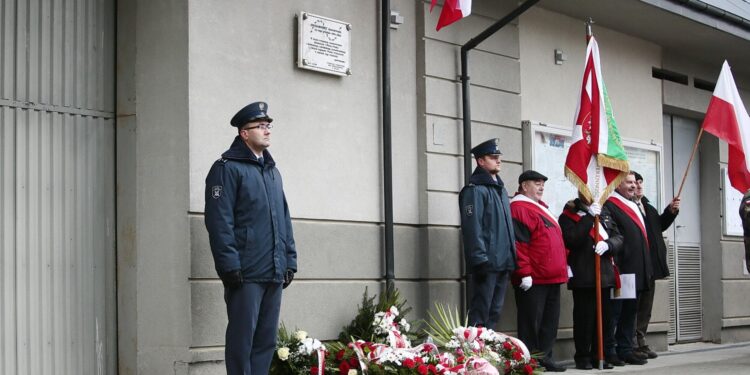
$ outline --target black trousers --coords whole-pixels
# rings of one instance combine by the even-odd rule
[[[517,307],[517,318],[518,338],[523,341],[532,353],[537,352],[543,353],[542,363],[552,361],[552,352],[557,336],[560,308],[560,284],[534,284],[529,290],[524,291],[517,286],[514,287]]]
[[[598,337],[596,326],[596,293],[595,288],[577,288],[572,290],[574,304],[573,311],[573,331],[575,350],[574,359],[576,363],[588,363],[597,359],[598,345]],[[613,334],[611,323],[611,311],[610,292],[611,288],[602,288],[602,324],[603,342],[607,342],[612,340]]]
[[[651,317],[655,291],[655,282],[653,279],[649,285],[649,289],[640,293],[637,304],[637,312],[636,335],[637,336],[635,341],[639,347],[647,346],[646,336]]]

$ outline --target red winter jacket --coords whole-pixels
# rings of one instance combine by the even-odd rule
[[[519,285],[521,278],[528,276],[532,277],[533,284],[553,284],[564,283],[568,281],[567,262],[567,254],[561,230],[556,220],[552,216],[545,214],[543,210],[518,194],[511,202],[510,206],[516,240],[517,260],[518,267],[511,278],[514,285]],[[537,202],[546,208],[548,206],[541,201]]]

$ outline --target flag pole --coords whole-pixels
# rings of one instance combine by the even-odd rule
[[[696,140],[690,157],[688,162],[676,197],[681,197],[681,193],[692,162],[700,141],[704,131],[704,129],[702,125]]]
[[[601,278],[601,266],[600,255],[594,252],[595,274],[596,311],[597,346],[597,351],[598,369],[603,371],[604,365],[603,334],[602,303]],[[592,18],[589,17],[585,24],[586,26],[586,41],[587,45],[593,35],[591,25],[595,23]],[[599,215],[595,215],[595,246],[601,239],[599,231],[600,227],[600,219]],[[597,167],[597,178],[599,177],[601,169]],[[595,197],[592,196],[592,203],[595,202]],[[596,192],[597,199],[600,192]]]

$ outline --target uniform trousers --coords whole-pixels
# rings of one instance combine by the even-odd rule
[[[637,298],[635,299],[614,299],[611,304],[612,312],[612,325],[614,332],[614,337],[605,343],[605,351],[606,355],[611,355],[615,354],[621,358],[628,356],[632,353],[635,343],[634,341],[637,310]],[[636,297],[640,296],[640,292],[636,292]]]
[[[224,297],[227,306],[228,322],[226,331],[225,362],[228,375],[267,375],[276,347],[276,340],[282,293],[282,283],[244,283],[239,289],[225,289]]]
[[[533,284],[529,290],[524,291],[518,286],[514,286],[517,309],[517,322],[518,338],[523,341],[532,353],[537,352],[543,353],[542,363],[548,363],[552,361],[552,352],[557,336],[560,308],[560,284]]]
[[[651,280],[648,290],[642,292],[638,299],[636,333],[636,339],[638,347],[642,347],[647,346],[646,336],[652,312],[655,289],[655,281]]]
[[[574,303],[573,312],[573,331],[575,350],[574,359],[577,364],[581,364],[590,363],[597,359],[598,351],[598,336],[596,324],[596,292],[595,288],[576,288],[571,289]],[[611,307],[610,294],[611,288],[602,288],[602,325],[603,343],[612,340],[613,333],[610,326],[611,316]]]
[[[499,322],[501,313],[503,308],[505,295],[510,276],[511,271],[485,273],[481,279],[472,274],[470,291],[471,293],[469,312],[468,311],[469,324],[473,326],[483,326],[494,330],[497,323]]]

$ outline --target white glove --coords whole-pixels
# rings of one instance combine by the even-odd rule
[[[592,215],[592,216],[596,216],[600,215],[601,211],[601,206],[597,203],[595,202],[590,205],[588,209],[588,213]]]
[[[599,255],[601,256],[602,255],[609,250],[609,246],[607,242],[603,241],[599,241],[596,245],[595,248],[595,252]]]
[[[528,291],[531,287],[533,283],[532,281],[532,277],[530,276],[526,276],[521,279],[520,288],[524,291]]]

